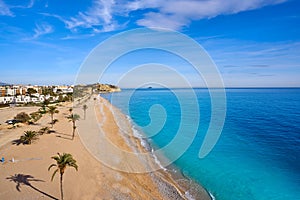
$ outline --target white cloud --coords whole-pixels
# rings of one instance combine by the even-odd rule
[[[113,17],[113,13],[112,9],[116,1],[112,0],[95,0],[92,7],[90,8],[85,12],[79,12],[77,16],[66,20],[64,18],[63,21],[68,29],[75,30],[79,27],[86,28],[91,28],[96,32],[107,32],[115,30],[117,28],[117,24],[114,20]]]
[[[34,6],[35,0],[29,0],[29,1],[27,5],[12,5],[9,7],[14,8],[18,8],[25,9],[32,8]]]
[[[80,39],[84,39],[89,38],[95,36],[95,34],[93,33],[91,34],[77,35],[69,35],[65,37],[62,37],[61,40],[71,40]]]
[[[10,10],[18,8],[21,9],[25,9],[32,8],[34,6],[35,0],[29,0],[28,4],[26,5],[8,5],[3,2],[3,0],[0,0],[0,17],[1,15],[14,17],[15,16],[13,12]]]
[[[40,24],[37,24],[35,29],[34,30],[35,33],[33,37],[35,39],[41,36],[42,35],[48,34],[53,32],[54,30],[52,26],[48,24],[44,23]]]
[[[149,26],[154,27],[152,26],[167,28],[173,28],[178,29],[184,26],[189,26],[190,21],[216,17],[216,16],[221,15],[235,14],[240,12],[257,9],[268,5],[272,5],[282,3],[288,0],[249,0],[245,1],[237,0],[178,0],[160,0],[150,1],[138,0],[133,2],[128,3],[125,10],[129,12],[138,10],[153,9],[157,12],[154,12],[145,13],[144,18],[137,21],[138,25],[149,27]]]
[[[159,13],[150,12],[150,13],[145,14],[145,18],[143,19],[138,20],[137,23],[139,25],[149,27],[160,27],[172,29],[177,30],[184,26],[188,23],[188,19],[179,16],[171,15],[166,15]]]
[[[33,7],[33,6],[35,2],[34,0],[30,0],[29,5],[28,3],[27,8],[29,8]]]
[[[7,5],[1,0],[0,1],[0,17],[1,15],[4,16],[14,16],[14,15],[11,11],[8,5]]]
[[[67,28],[73,31],[76,31],[81,28],[88,28],[94,33],[113,31],[123,27],[127,24],[119,25],[117,17],[128,17],[128,20],[137,20],[132,22],[140,26],[151,27],[157,27],[168,28],[178,30],[189,25],[194,20],[207,19],[222,15],[227,15],[234,14],[245,11],[258,9],[265,6],[279,4],[289,0],[249,0],[245,1],[239,0],[137,0],[133,1],[117,0],[93,0],[93,5],[85,11],[78,12],[77,15],[67,18],[53,14],[44,14],[46,15],[54,17],[64,22]],[[142,11],[143,14],[137,19],[131,18],[136,11]]]

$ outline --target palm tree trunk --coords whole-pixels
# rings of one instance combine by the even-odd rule
[[[75,121],[73,121],[73,128],[72,141],[74,139],[76,126],[75,123]]]
[[[53,114],[51,114],[51,128],[53,128]]]
[[[63,200],[63,184],[62,186],[63,178],[63,174],[61,174],[60,179],[60,184],[61,196],[61,200]]]

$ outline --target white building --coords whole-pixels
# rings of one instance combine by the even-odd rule
[[[64,94],[69,93],[73,93],[73,87],[71,86],[57,86],[53,88],[53,92],[56,93],[63,93]]]
[[[13,103],[15,98],[16,97],[11,96],[8,96],[4,97],[0,97],[0,103],[3,104]]]

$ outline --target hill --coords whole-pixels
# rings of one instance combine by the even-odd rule
[[[9,84],[1,82],[0,81],[0,86],[2,86],[9,85]]]

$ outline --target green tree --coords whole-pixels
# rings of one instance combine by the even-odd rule
[[[89,107],[85,104],[84,106],[83,104],[84,116],[84,121],[86,118],[86,111],[88,108]]]
[[[62,94],[59,94],[58,102],[59,101],[60,102],[64,102],[64,98]]]
[[[24,135],[23,134],[20,138],[20,143],[25,144],[31,144],[33,140],[39,139],[38,138],[38,134],[34,131],[26,131],[25,130]]]
[[[35,122],[39,120],[42,116],[42,114],[41,113],[37,111],[37,112],[30,113],[31,119]]]
[[[42,88],[42,93],[43,95],[47,95],[54,96],[55,95],[53,91],[53,88],[49,87],[46,87]]]
[[[52,124],[51,128],[53,128],[54,120],[53,118],[55,113],[59,113],[59,109],[58,111],[57,107],[53,106],[49,106],[48,109],[48,111],[51,117],[51,126]]]
[[[46,99],[42,102],[41,111],[40,110],[41,114],[45,114],[46,112],[46,108],[49,104],[51,102],[47,99]]]
[[[76,126],[76,120],[77,122],[80,118],[81,117],[77,114],[72,114],[67,117],[68,118],[70,122],[72,122],[73,127],[72,140],[73,140],[75,135],[75,131],[77,127]]]
[[[76,171],[78,171],[78,167],[76,163],[76,161],[71,154],[67,153],[62,153],[64,154],[57,153],[58,155],[56,156],[50,157],[56,161],[56,164],[52,164],[48,167],[48,171],[53,167],[57,167],[57,168],[53,173],[51,179],[52,182],[53,180],[53,179],[57,172],[60,172],[60,183],[61,199],[63,200],[63,175],[67,167],[72,167],[76,169]]]
[[[31,97],[32,94],[36,94],[38,92],[36,90],[32,88],[28,88],[27,91],[27,95],[28,93]]]

